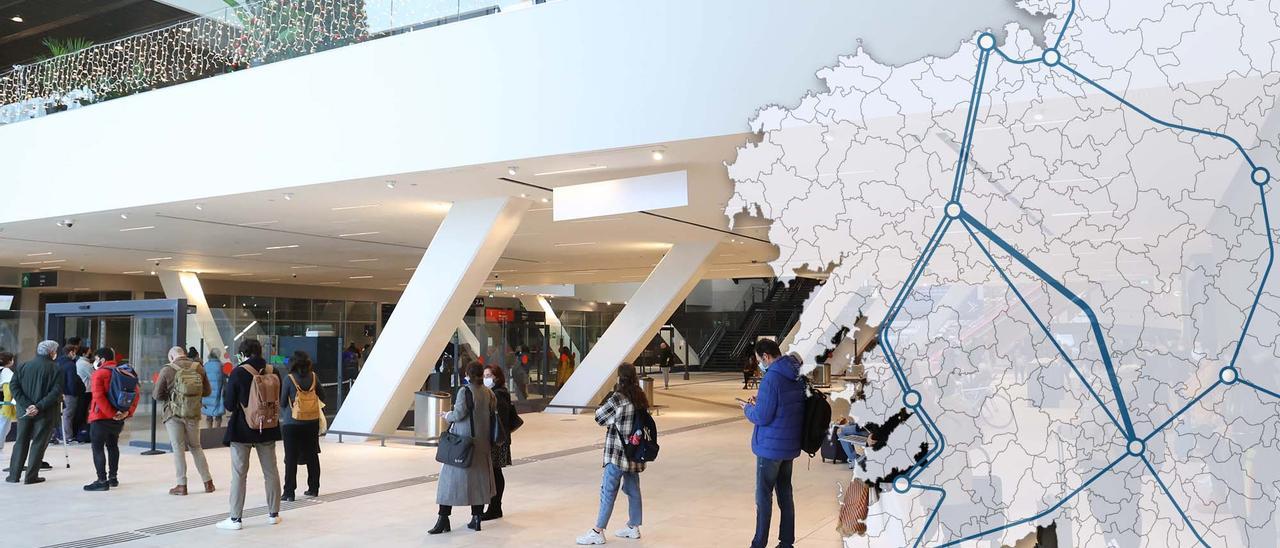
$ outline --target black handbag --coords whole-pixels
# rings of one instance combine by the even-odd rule
[[[444,464],[465,468],[470,467],[474,450],[474,439],[453,432],[451,423],[449,430],[439,437],[436,461]],[[468,418],[472,433],[475,433],[474,417],[475,407],[472,395],[469,388],[464,387],[461,391],[465,393],[468,410]]]

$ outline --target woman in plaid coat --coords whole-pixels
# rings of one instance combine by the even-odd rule
[[[629,518],[626,528],[619,530],[615,535],[620,538],[639,539],[642,519],[642,501],[638,475],[645,470],[645,463],[628,460],[624,450],[622,438],[630,435],[635,429],[637,410],[648,410],[649,404],[639,384],[639,380],[635,367],[628,363],[623,363],[617,371],[618,379],[615,387],[595,413],[596,422],[606,428],[603,465],[604,470],[599,511],[595,527],[576,540],[579,545],[605,545],[604,530],[610,518],[620,485],[622,490],[628,497]]]

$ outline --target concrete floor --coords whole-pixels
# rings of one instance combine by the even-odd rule
[[[526,414],[526,425],[516,436],[513,446],[515,459],[543,456],[507,469],[506,518],[486,523],[482,533],[465,529],[466,509],[457,509],[453,533],[429,537],[425,534],[435,517],[434,449],[401,444],[323,442],[321,498],[286,505],[281,525],[271,526],[250,511],[265,504],[256,459],[251,469],[244,531],[219,531],[208,525],[226,514],[229,455],[224,447],[207,452],[218,493],[172,497],[166,492],[174,484],[172,455],[142,456],[136,448],[122,448],[120,488],[104,493],[85,493],[80,487],[94,478],[88,446],[71,446],[71,470],[65,469],[61,448],[52,448],[46,458],[56,469],[45,473],[48,482],[35,486],[0,484],[0,495],[10,516],[21,513],[23,527],[5,527],[6,546],[37,546],[72,543],[76,546],[291,546],[305,541],[314,546],[568,546],[592,525],[598,505],[601,451],[590,446],[602,442],[603,432],[588,415]],[[669,406],[656,418],[663,435],[661,456],[641,477],[645,514],[642,541],[608,538],[614,546],[748,546],[754,530],[754,461],[749,445],[751,430],[732,398],[744,395],[738,375],[705,375],[674,383],[669,391],[658,390],[657,403]],[[845,467],[802,458],[796,461],[794,480],[797,509],[797,547],[837,547],[842,543],[835,529],[837,484],[851,477]],[[619,496],[609,533],[626,522],[626,496]],[[191,486],[199,485],[193,466]]]

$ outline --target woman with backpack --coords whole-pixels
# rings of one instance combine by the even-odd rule
[[[242,519],[249,466],[249,455],[251,450],[256,452],[263,472],[268,511],[267,524],[274,525],[282,522],[279,514],[281,489],[276,456],[276,442],[280,440],[279,412],[280,380],[274,369],[264,360],[262,344],[257,339],[245,339],[240,343],[239,352],[242,358],[240,366],[232,370],[224,394],[224,406],[232,411],[222,444],[231,448],[230,510],[228,518],[216,524],[217,529],[238,530],[243,528]]]
[[[186,452],[190,451],[203,484],[205,493],[213,493],[215,489],[200,440],[200,425],[202,398],[211,395],[211,386],[202,365],[189,358],[189,354],[178,346],[173,346],[168,353],[169,363],[160,370],[152,394],[153,398],[161,404],[161,418],[170,440],[175,463],[177,483],[175,487],[169,490],[169,495],[184,496],[188,494]]]
[[[208,353],[208,358],[203,367],[210,386],[210,392],[202,399],[202,414],[205,416],[205,428],[218,428],[222,426],[225,409],[223,401],[223,392],[226,382],[226,375],[223,370],[222,351],[218,348],[211,348]]]
[[[308,489],[303,494],[312,498],[318,496],[320,473],[319,453],[321,452],[319,440],[323,398],[319,383],[318,376],[314,373],[312,361],[306,351],[294,351],[290,359],[290,374],[281,382],[280,411],[281,432],[284,448],[285,478],[281,501],[295,501],[298,464],[306,464]]]
[[[606,428],[602,486],[599,511],[595,527],[576,540],[578,545],[601,545],[606,543],[604,532],[613,510],[620,484],[622,491],[628,496],[628,518],[627,527],[616,532],[618,538],[641,539],[642,505],[639,475],[645,468],[645,463],[633,461],[628,458],[624,444],[624,434],[636,431],[637,417],[641,412],[647,412],[649,405],[644,392],[641,388],[635,367],[629,363],[624,363],[618,367],[616,386],[595,413],[596,422]]]
[[[484,386],[484,366],[477,362],[470,362],[465,369],[468,384],[459,389],[453,409],[440,415],[450,424],[450,432],[465,438],[471,438],[472,448],[470,463],[464,467],[446,463],[442,465],[437,488],[438,521],[428,534],[433,535],[451,531],[449,518],[453,506],[470,506],[472,518],[467,527],[480,532],[484,505],[491,501],[496,492],[492,461],[492,422],[496,410],[495,397],[492,391]]]
[[[98,368],[91,377],[91,400],[89,417],[92,454],[97,477],[96,481],[83,487],[85,491],[105,491],[118,486],[119,436],[123,429],[125,420],[133,416],[139,403],[138,378],[128,365],[117,366],[114,350],[105,346],[94,353],[100,361]]]
[[[504,436],[503,443],[495,444],[492,462],[496,493],[489,502],[489,506],[482,515],[483,522],[503,518],[502,500],[505,489],[505,479],[501,468],[513,465],[510,444],[510,434],[523,423],[512,404],[510,393],[506,386],[506,380],[501,367],[490,365],[483,368],[483,384],[492,391],[496,401],[496,417],[501,423],[501,431]]]

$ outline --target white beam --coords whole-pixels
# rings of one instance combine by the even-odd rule
[[[411,405],[414,392],[420,388],[453,335],[464,315],[517,228],[530,203],[523,198],[501,197],[455,203],[439,228],[404,291],[380,338],[333,423],[332,430],[362,433],[392,433]]]
[[[595,403],[598,395],[604,388],[611,385],[618,365],[623,362],[633,362],[651,339],[700,280],[705,271],[707,262],[718,242],[687,242],[675,244],[630,299],[627,304],[584,358],[572,377],[558,392],[551,405],[560,407],[585,406]]]
[[[204,343],[206,353],[211,348],[226,350],[224,341],[218,329],[197,275],[191,272],[159,271],[158,276],[167,299],[185,299],[188,305],[196,306],[195,319],[197,328]]]

